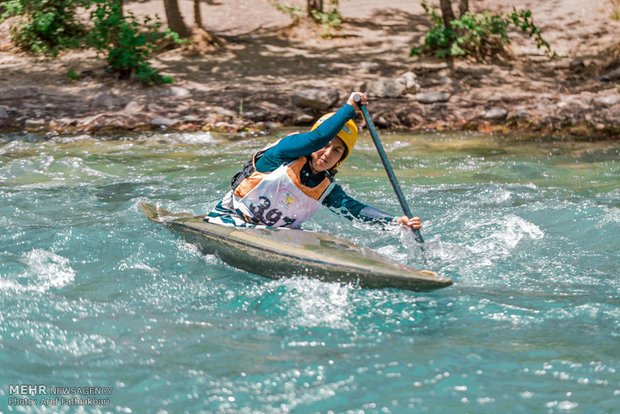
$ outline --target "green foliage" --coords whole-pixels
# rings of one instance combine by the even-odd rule
[[[143,83],[150,85],[174,82],[171,77],[162,75],[149,64],[148,60],[157,49],[157,40],[164,37],[172,38],[176,43],[188,43],[169,29],[161,31],[162,24],[158,19],[154,21],[147,17],[141,22],[131,13],[123,14],[121,0],[10,0],[0,3],[5,10],[0,17],[0,22],[11,16],[21,16],[20,20],[12,26],[10,30],[13,41],[23,49],[36,55],[56,56],[63,49],[85,46],[92,47],[105,54],[110,70],[123,79],[129,79],[134,76]],[[76,21],[76,11],[79,6],[91,9],[90,17],[93,25],[88,32]],[[66,75],[74,81],[80,76],[72,70]]]
[[[298,6],[287,4],[289,3],[282,3],[278,1],[274,1],[272,0],[271,3],[273,5],[279,10],[287,14],[288,14],[296,20],[301,18],[306,15],[306,10]]]
[[[338,9],[338,0],[330,0],[329,2],[331,10],[328,12],[325,11],[311,10],[312,17],[321,25],[322,29],[322,37],[326,37],[331,38],[333,35],[333,29],[338,29],[342,23],[342,17]]]
[[[75,81],[79,79],[80,75],[72,69],[71,69],[67,72],[67,76],[70,80]]]
[[[323,31],[322,36],[325,37],[332,37],[333,35],[332,30],[339,27],[342,23],[342,17],[336,7],[329,12],[321,12],[314,10],[311,11],[313,17],[321,26]]]
[[[330,4],[331,10],[328,12],[313,10],[309,11],[315,21],[321,25],[322,31],[321,37],[333,37],[333,29],[337,29],[342,23],[342,17],[340,13],[337,9],[338,5],[338,0],[330,0]],[[297,21],[307,15],[308,11],[298,6],[278,1],[272,0],[271,4],[281,11],[288,14]]]
[[[23,49],[36,55],[56,56],[62,49],[78,47],[84,34],[84,28],[75,21],[76,8],[85,5],[87,0],[8,0],[3,3],[4,11],[0,17],[0,22],[12,16],[22,16],[20,20],[11,26],[10,33],[12,40]]]
[[[512,21],[516,27],[520,27],[524,33],[528,33],[530,38],[534,38],[537,48],[539,49],[542,47],[546,48],[547,53],[552,53],[549,43],[544,40],[542,36],[541,31],[537,26],[535,26],[531,18],[532,14],[530,10],[521,10],[517,11],[513,6],[513,12],[509,16]]]
[[[437,57],[444,58],[451,56],[472,56],[479,59],[495,55],[505,50],[505,46],[510,43],[507,31],[511,24],[519,28],[535,40],[537,48],[546,47],[547,53],[551,53],[550,45],[543,39],[540,29],[532,22],[532,14],[530,10],[517,10],[513,8],[513,13],[507,15],[503,13],[495,14],[487,10],[480,13],[466,12],[458,19],[453,20],[450,27],[446,27],[440,13],[434,8],[430,8],[427,3],[423,1],[422,5],[431,18],[431,28],[425,38],[424,46],[411,48],[410,56],[418,55],[426,51],[434,52]]]
[[[161,74],[149,64],[148,59],[157,48],[156,40],[164,36],[170,36],[180,42],[179,36],[169,30],[162,33],[160,30],[162,23],[158,21],[152,22],[148,16],[141,23],[132,13],[122,14],[122,4],[118,1],[95,0],[95,7],[92,11],[90,16],[94,25],[87,38],[88,44],[98,50],[106,53],[106,59],[111,70],[118,74],[121,79],[129,79],[133,75],[144,84],[150,85],[174,82],[173,78]]]

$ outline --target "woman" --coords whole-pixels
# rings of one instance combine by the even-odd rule
[[[334,182],[337,167],[341,165],[353,149],[357,138],[357,127],[353,121],[359,108],[352,98],[359,93],[362,105],[367,103],[366,95],[354,91],[339,112],[324,115],[313,126],[310,132],[290,135],[256,153],[232,179],[231,189],[204,220],[212,223],[238,226],[259,225],[298,228],[324,205],[337,212],[366,221],[381,223],[392,222],[417,229],[421,228],[419,217],[409,218],[405,216],[396,217],[364,204],[348,196],[341,187]]]

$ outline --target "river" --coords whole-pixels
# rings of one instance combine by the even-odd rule
[[[616,412],[620,396],[620,143],[616,142],[580,142],[469,134],[382,134],[386,151],[414,213],[423,219],[424,253],[408,233],[350,221],[323,208],[305,227],[342,236],[414,267],[430,269],[455,281],[451,287],[427,293],[366,289],[297,277],[272,280],[234,269],[215,256],[206,256],[167,230],[146,220],[139,207],[140,201],[151,201],[169,209],[205,215],[228,189],[229,180],[252,153],[287,131],[273,136],[248,137],[197,133],[163,133],[126,137],[0,135],[0,411],[50,412],[43,404],[57,403],[52,412],[193,412],[226,413],[328,412],[375,413],[447,412],[451,413]],[[395,214],[400,208],[370,138],[364,135],[338,175],[338,182],[355,198]],[[44,385],[32,393],[20,394],[19,385]]]

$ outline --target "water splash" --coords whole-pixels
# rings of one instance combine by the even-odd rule
[[[64,287],[71,283],[74,279],[76,274],[74,270],[70,265],[70,260],[52,252],[41,249],[35,249],[23,255],[21,262],[27,267],[23,273],[13,276],[9,276],[0,280],[0,290],[11,290],[43,293],[51,289],[56,289]]]

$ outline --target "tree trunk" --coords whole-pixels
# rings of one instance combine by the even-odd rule
[[[312,11],[315,10],[319,12],[323,12],[323,0],[307,0],[307,10],[308,16],[312,17]]]
[[[455,20],[455,16],[451,5],[451,0],[440,0],[440,7],[445,27],[451,29],[452,27],[450,23],[454,20]]]
[[[177,0],[164,0],[165,9],[168,25],[172,31],[176,32],[181,38],[187,38],[192,34],[184,22],[182,15],[181,15]]]
[[[200,2],[202,0],[194,0],[194,19],[196,27],[204,29],[202,21]]]
[[[463,17],[464,14],[469,11],[469,9],[468,0],[460,0],[459,3],[459,17]]]

